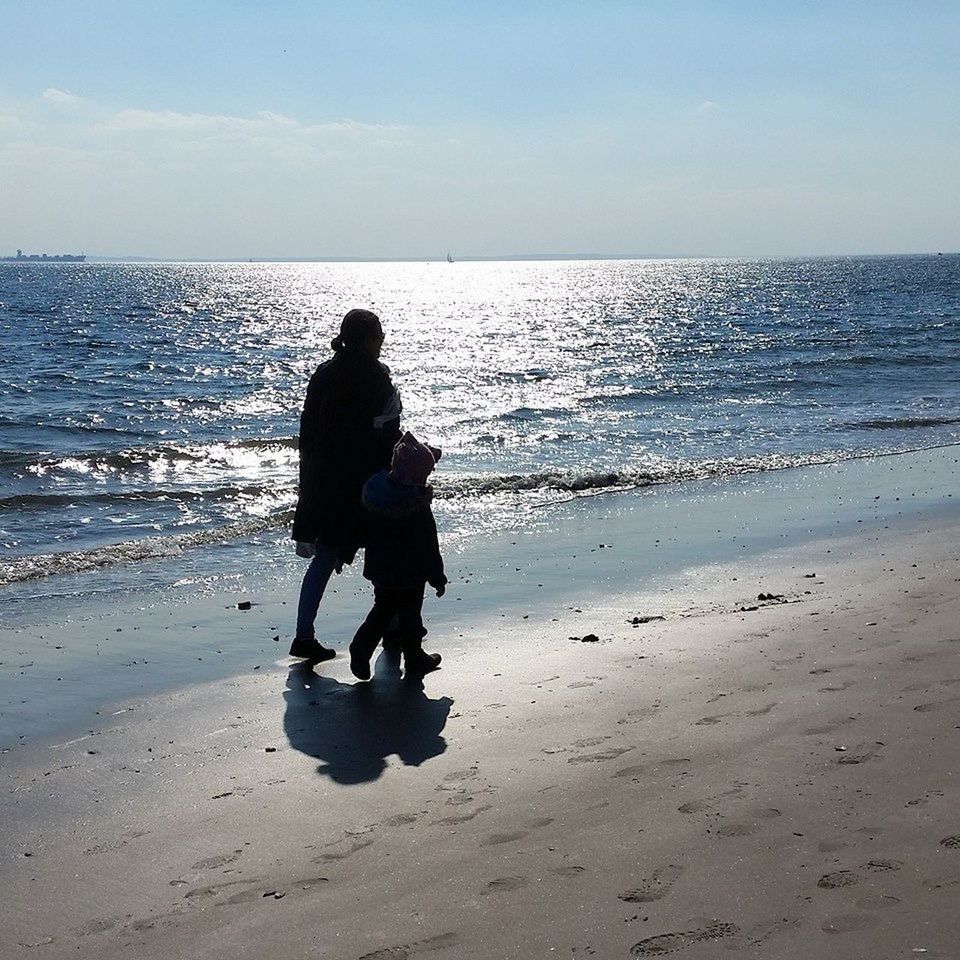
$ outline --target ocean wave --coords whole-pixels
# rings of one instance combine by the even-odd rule
[[[650,466],[594,471],[556,470],[522,474],[438,474],[434,484],[435,498],[452,499],[475,495],[520,494],[537,491],[577,494],[619,489],[625,489],[715,478],[728,478],[746,474],[835,462],[851,458],[842,451],[802,455],[769,455],[724,459],[710,459],[682,462],[665,462]]]
[[[51,554],[30,555],[0,562],[0,586],[53,576],[86,572],[103,567],[176,557],[189,548],[220,543],[283,527],[292,521],[292,511],[285,511],[278,514],[225,526],[181,534],[126,541],[85,550]]]
[[[444,510],[456,509],[456,501],[487,497],[513,497],[533,507],[600,494],[638,488],[704,480],[729,479],[752,474],[910,453],[959,445],[946,443],[904,450],[875,451],[868,453],[841,451],[791,455],[778,454],[681,462],[663,462],[652,466],[595,471],[557,470],[523,474],[468,474],[438,473],[434,483],[434,496]],[[219,543],[290,526],[294,511],[286,507],[266,515],[223,526],[111,544],[81,551],[26,556],[0,562],[0,585],[55,575],[82,572],[109,565],[178,556],[188,548]],[[144,499],[216,497],[222,500],[246,494],[271,493],[295,496],[295,487],[279,489],[254,485],[246,487],[226,487],[203,491],[142,491]],[[83,498],[55,495],[59,502],[71,503]],[[104,498],[128,496],[123,494],[99,494]],[[541,500],[526,499],[539,493]],[[36,499],[51,499],[40,494]],[[6,502],[23,498],[6,498]]]
[[[29,452],[12,450],[0,450],[0,468],[16,468],[33,472],[61,469],[91,471],[133,470],[142,467],[152,467],[165,461],[172,463],[185,462],[199,462],[222,459],[224,452],[247,450],[259,451],[298,450],[298,439],[294,435],[274,438],[250,438],[235,440],[212,441],[208,443],[180,446],[167,445],[153,447],[131,448],[115,451],[78,451],[59,453],[44,451]]]
[[[102,491],[88,492],[21,494],[0,498],[0,511],[36,511],[51,507],[79,505],[126,505],[139,502],[173,501],[180,502],[223,502],[245,497],[258,497],[268,492],[274,492],[277,488],[254,484],[240,486],[227,486],[204,489],[157,489],[126,491]]]
[[[880,418],[847,422],[842,425],[844,429],[870,429],[874,430],[895,429],[906,429],[941,426],[960,424],[960,417],[916,416],[918,417],[904,417]]]

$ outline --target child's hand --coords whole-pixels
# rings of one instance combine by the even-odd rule
[[[434,581],[430,581],[430,585],[435,589],[437,598],[444,596],[447,583],[446,577]]]
[[[440,584],[436,586],[436,596],[439,598],[443,597],[445,593],[446,585],[444,584]]]

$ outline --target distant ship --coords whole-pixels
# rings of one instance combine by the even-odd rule
[[[69,254],[61,254],[49,255],[45,253],[41,254],[24,254],[22,250],[18,248],[16,256],[0,257],[0,261],[5,262],[47,262],[70,263],[80,263],[85,261],[86,257],[84,254],[77,255]]]

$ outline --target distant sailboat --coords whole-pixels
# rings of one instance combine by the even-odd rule
[[[448,252],[446,258],[447,262],[449,263],[453,263],[454,261],[449,251]]]

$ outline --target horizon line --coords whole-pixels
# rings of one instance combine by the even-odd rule
[[[453,262],[589,261],[672,260],[782,260],[814,258],[864,258],[930,256],[956,256],[960,250],[924,250],[926,251],[792,253],[770,254],[629,254],[588,252],[570,253],[520,253],[489,255],[464,255],[454,258]],[[86,254],[86,262],[198,263],[447,263],[446,255],[389,257],[385,256],[325,256],[193,257],[92,254]]]

